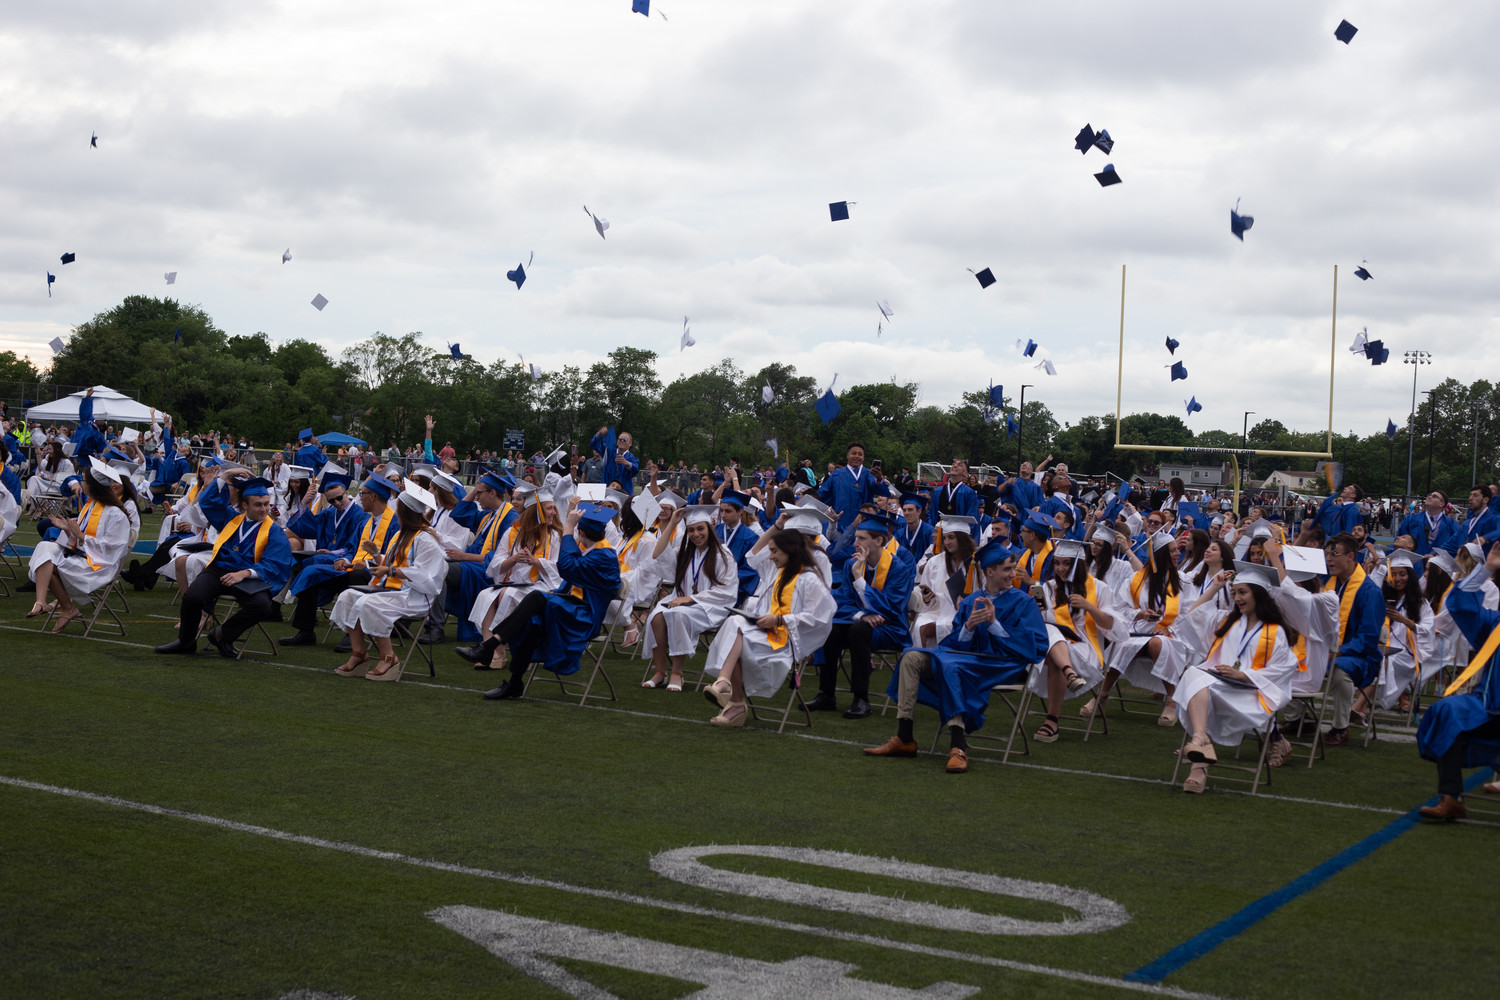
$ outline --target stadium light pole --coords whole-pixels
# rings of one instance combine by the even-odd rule
[[[1248,447],[1248,416],[1256,413],[1256,411],[1245,411],[1242,423],[1242,447]]]
[[[1473,413],[1474,431],[1473,456],[1473,461],[1471,473],[1471,483],[1478,484],[1477,471],[1478,448],[1479,438],[1479,411],[1477,403],[1471,407]]]
[[[1020,394],[1020,403],[1018,409],[1019,419],[1017,432],[1018,444],[1017,471],[1022,463],[1024,428],[1024,412],[1025,392],[1026,388],[1035,387],[1032,385],[1022,384]]]
[[[1424,496],[1431,493],[1431,486],[1433,455],[1433,444],[1435,433],[1435,398],[1437,389],[1423,391],[1423,394],[1428,396],[1429,412],[1430,419],[1429,424],[1429,443],[1426,482],[1424,489]]]
[[[1420,365],[1431,364],[1431,353],[1419,350],[1412,350],[1403,352],[1403,364],[1413,365],[1413,386],[1410,418],[1408,424],[1408,460],[1405,491],[1403,497],[1403,511],[1406,501],[1411,497],[1412,479],[1412,464],[1413,454],[1417,375]]]

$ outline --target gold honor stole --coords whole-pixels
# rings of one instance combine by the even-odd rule
[[[1162,618],[1155,624],[1158,632],[1167,632],[1177,616],[1179,611],[1179,595],[1168,591],[1165,597]],[[1140,604],[1140,597],[1144,587],[1147,571],[1143,569],[1134,574],[1130,586],[1131,599],[1138,609],[1146,610]]]
[[[1468,665],[1461,673],[1443,692],[1444,697],[1451,695],[1458,691],[1492,659],[1500,648],[1500,625],[1496,625],[1491,631],[1483,645],[1476,653]]]
[[[943,540],[942,530],[940,526],[934,525],[932,554],[936,555],[942,552]]]
[[[873,585],[878,589],[883,590],[893,561],[892,553],[889,547],[883,549],[875,568],[875,577]]]
[[[583,554],[599,549],[604,549],[613,550],[613,546],[607,538],[589,546],[588,548],[583,550]],[[584,598],[584,593],[581,587],[575,584],[571,586],[568,592],[569,596],[580,601]]]
[[[367,552],[372,555],[382,550],[383,546],[377,545],[375,541],[377,536],[385,539],[389,543],[388,528],[395,516],[392,506],[388,505],[378,519],[368,518],[357,549],[357,554]],[[352,572],[355,567],[351,564],[344,572]]]
[[[1053,543],[1048,539],[1040,553],[1033,553],[1028,549],[1021,558],[1017,566],[1018,571],[1013,581],[1013,588],[1024,589],[1041,582],[1041,575],[1045,567],[1046,560],[1053,550]],[[1023,583],[1022,573],[1030,578]]]
[[[1256,671],[1263,669],[1269,661],[1279,629],[1275,624],[1262,624],[1262,639],[1257,644],[1257,649],[1252,658],[1250,669]],[[1257,698],[1264,711],[1270,714],[1273,710],[1257,688]],[[1224,636],[1217,636],[1210,650],[1211,659],[1219,649]],[[1239,669],[1237,660],[1234,668]]]
[[[1085,610],[1082,612],[1084,620],[1084,630],[1091,645],[1099,658],[1100,666],[1105,663],[1094,617]],[[1071,608],[1067,602],[1061,600],[1061,588],[1054,585],[1055,604],[1054,611],[1054,618],[1075,625]],[[1096,606],[1098,605],[1097,588],[1094,578],[1086,574],[1084,595],[1085,599]]]
[[[104,506],[91,500],[80,515],[80,522],[83,529],[83,534],[88,537],[97,537],[98,526],[103,512]],[[84,552],[86,561],[91,570],[100,570],[103,566],[94,564],[85,547]]]
[[[1344,591],[1340,599],[1339,612],[1339,640],[1341,646],[1347,639],[1346,632],[1356,593],[1366,578],[1366,574],[1362,567],[1356,565],[1353,573],[1345,586]],[[1324,587],[1324,592],[1337,591],[1337,577],[1330,577]]]
[[[391,553],[390,569],[398,569],[408,566],[411,554],[416,538],[420,531],[413,534],[404,547],[398,551]],[[405,581],[394,578],[387,574],[382,585],[387,589],[400,589]]]
[[[631,558],[635,553],[645,532],[643,527],[629,539],[618,553],[618,559],[622,572],[631,569]]]
[[[216,559],[221,549],[231,537],[235,536],[245,520],[245,514],[240,514],[230,521],[220,533],[211,553],[210,564]],[[254,561],[258,563],[262,558],[269,536],[273,520],[268,516],[260,521],[260,526],[257,532],[254,548]]]
[[[786,570],[782,569],[778,575],[776,582],[771,591],[772,601],[769,615],[788,616],[792,613],[792,604],[795,597],[795,590],[800,578],[800,574],[792,579],[785,589],[785,600],[781,599],[782,585],[785,580]],[[779,625],[767,631],[767,643],[774,649],[778,650],[786,646],[789,640],[789,633],[786,625]],[[1495,633],[1500,636],[1500,627]]]
[[[508,503],[501,508],[489,514],[489,520],[481,524],[481,533],[484,539],[479,555],[487,555],[495,549],[497,531],[505,516],[510,504]]]
[[[885,552],[892,554],[899,549],[900,545],[899,541],[894,534],[889,538],[884,550]]]
[[[542,539],[538,548],[532,550],[534,555],[538,556],[544,560],[548,558],[550,551],[550,530],[542,534]],[[513,526],[507,534],[507,550],[514,552],[515,544],[519,531],[519,526]],[[538,581],[540,576],[540,569],[534,565],[529,568],[529,577],[532,582]]]

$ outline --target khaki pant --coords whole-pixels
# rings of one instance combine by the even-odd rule
[[[1332,709],[1332,727],[1336,729],[1348,728],[1350,715],[1355,696],[1355,687],[1351,676],[1342,670],[1330,665],[1329,698]],[[1301,719],[1308,712],[1303,701],[1294,698],[1283,712],[1283,717],[1287,723],[1294,723]]]
[[[921,680],[924,675],[932,675],[932,658],[929,652],[915,649],[905,652],[898,663],[899,680],[898,682],[897,719],[913,719]],[[956,716],[945,723],[945,728],[956,726],[964,728],[963,716]]]

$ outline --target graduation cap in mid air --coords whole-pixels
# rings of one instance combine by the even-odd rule
[[[1254,221],[1254,217],[1239,214],[1237,210],[1239,206],[1239,200],[1237,199],[1235,208],[1231,210],[1231,231],[1234,236],[1242,241],[1244,232],[1252,228]]]
[[[763,386],[761,396],[764,404],[769,405],[775,400],[774,392],[769,384]]]
[[[1035,368],[1045,371],[1047,375],[1054,376],[1058,373],[1054,363],[1049,358],[1036,365]]]
[[[992,285],[997,282],[990,268],[987,267],[977,272],[970,269],[970,273],[974,274],[982,289]]]
[[[1180,344],[1180,342],[1168,336],[1165,341],[1165,345],[1169,351],[1169,353],[1175,355],[1175,351]]]
[[[1385,363],[1389,360],[1390,350],[1384,347],[1382,340],[1371,340],[1366,343],[1364,350],[1366,357],[1371,361],[1372,365],[1380,365]]]
[[[1386,436],[1393,441],[1397,433],[1397,426],[1393,421],[1388,418],[1388,424],[1386,430]]]
[[[1171,373],[1170,381],[1174,381],[1188,378],[1188,373],[1186,367],[1182,362],[1178,361],[1173,363],[1170,367]]]
[[[877,302],[877,306],[884,318],[888,320],[893,317],[893,310],[888,299],[882,299]]]
[[[56,282],[56,277],[50,271],[46,273],[48,294],[49,298],[52,297],[51,288],[52,284]]]
[[[455,343],[449,345],[450,354],[452,358],[462,360],[464,356],[461,351],[459,344]]]
[[[177,278],[177,272],[166,272],[164,275],[165,283],[168,285],[174,285]]]
[[[282,263],[284,264],[292,259],[292,256],[288,247],[284,252],[282,256]]]
[[[1197,402],[1195,396],[1186,402],[1186,407],[1187,413],[1190,417],[1194,413],[1202,410],[1202,405]]]
[[[605,239],[605,232],[610,226],[609,221],[601,216],[597,216],[593,213],[584,204],[583,209],[593,220],[594,226],[601,239]]]
[[[1101,187],[1105,187],[1121,183],[1123,182],[1112,163],[1107,163],[1101,172],[1094,174],[1095,179],[1097,180]]]
[[[61,263],[65,265],[74,262],[76,259],[76,254],[70,252],[66,252],[60,256]]]
[[[849,205],[854,203],[846,201],[829,203],[830,220],[835,222],[838,221],[845,221],[849,219]]]
[[[55,353],[60,354],[65,351],[65,344],[60,337],[55,337],[49,342],[49,346]]]
[[[1017,340],[1017,346],[1024,357],[1033,357],[1038,346],[1034,340],[1028,339],[1023,346],[1020,340]]]
[[[824,424],[830,423],[839,413],[841,409],[840,404],[830,388],[815,402],[815,410]]]
[[[91,135],[91,139],[90,144],[91,148],[97,148],[97,132],[93,132]]]
[[[1098,148],[1106,155],[1111,152],[1114,142],[1107,131],[1102,129],[1095,133],[1090,124],[1086,124],[1079,132],[1075,138],[1075,149],[1085,156],[1090,148]]]
[[[988,391],[988,395],[989,401],[992,406],[999,407],[1003,407],[1003,386],[998,386],[991,384]]]
[[[329,301],[326,297],[319,293],[315,297],[310,303],[320,312],[325,308]]]
[[[518,263],[517,267],[506,274],[507,279],[515,283],[518,290],[522,287],[526,280],[527,276],[525,270],[525,266],[529,266],[534,258],[534,250],[525,265]]]
[[[1006,414],[1006,426],[1007,436],[1015,436],[1020,433],[1020,426],[1011,414]]]
[[[1361,266],[1354,271],[1353,273],[1363,281],[1372,279],[1372,275],[1363,262],[1362,262]]]
[[[650,12],[650,0],[632,0],[632,11],[636,13],[640,14],[649,18]]]
[[[689,317],[684,315],[683,325],[683,329],[680,340],[680,352],[690,346],[694,346],[697,342],[691,335],[689,325]]]
[[[1337,39],[1347,45],[1357,33],[1358,29],[1346,20],[1341,20],[1334,33]]]
[[[523,367],[528,368],[532,381],[535,382],[541,378],[542,372],[538,365],[525,363],[524,356],[519,356]]]
[[[180,340],[180,323],[174,327],[174,343],[181,341]]]
[[[1363,328],[1355,337],[1349,349],[1351,353],[1363,353],[1368,340],[1367,333],[1367,328]]]

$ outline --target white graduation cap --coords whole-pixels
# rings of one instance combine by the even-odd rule
[[[570,476],[563,476],[549,472],[544,476],[543,488],[551,491],[555,502],[559,505],[566,505],[575,494],[575,484]]]
[[[430,481],[433,487],[455,496],[464,489],[462,483],[454,476],[444,471],[439,470],[433,474]]]
[[[177,278],[177,271],[163,273],[166,285],[174,285]]]
[[[124,476],[129,477],[133,476],[138,473],[141,467],[140,463],[128,460],[116,459],[109,460],[109,466],[121,472]]]
[[[767,405],[771,404],[774,400],[774,393],[771,387],[768,384],[763,386],[761,395],[763,403]]]
[[[826,520],[821,514],[810,509],[792,508],[784,525],[786,529],[814,537],[821,534]]]
[[[944,514],[940,516],[939,526],[943,531],[955,533],[970,533],[977,520],[973,517],[965,515]]]
[[[1356,334],[1354,340],[1349,349],[1351,353],[1360,354],[1364,353],[1367,342],[1368,344],[1367,327]]]
[[[1173,535],[1167,531],[1161,531],[1152,535],[1149,539],[1152,551],[1160,551],[1170,545],[1173,541]]]
[[[90,456],[90,473],[98,482],[107,484],[112,483],[118,484],[123,481],[120,472],[93,456]]]
[[[1234,576],[1234,582],[1257,586],[1269,591],[1278,588],[1280,584],[1279,574],[1272,567],[1265,565],[1236,560],[1233,564]]]
[[[576,486],[575,494],[579,500],[600,503],[604,502],[610,492],[605,484],[599,483],[581,483]]]
[[[685,520],[685,525],[704,524],[714,524],[718,514],[718,506],[710,504],[688,505]]]
[[[1461,574],[1461,569],[1452,555],[1441,549],[1434,549],[1428,558],[1429,567],[1437,567],[1453,579],[1457,579]]]
[[[667,506],[676,509],[683,508],[686,504],[685,499],[671,491],[665,491],[656,495],[655,499],[660,506]]]
[[[438,472],[437,468],[431,465],[423,464],[413,468],[409,475],[410,477],[415,478],[419,477],[433,480]]]
[[[617,490],[606,489],[605,496],[603,502],[615,504],[618,509],[623,510],[631,503],[631,495]]]
[[[320,312],[325,308],[329,301],[326,297],[319,293],[315,297],[310,303]]]
[[[284,252],[282,256],[282,263],[284,264],[292,259],[292,257],[289,247]]]
[[[1044,360],[1034,367],[1045,371],[1049,375],[1055,376],[1057,372],[1056,368],[1053,362],[1050,360]]]
[[[70,458],[74,456],[76,452],[76,445],[72,442],[65,442],[62,446],[64,456]]]
[[[689,346],[694,346],[697,342],[691,335],[689,327],[689,317],[685,315],[683,322],[683,329],[680,341],[680,352]]]
[[[543,462],[545,466],[550,467],[554,464],[561,462],[567,454],[566,446],[558,446],[544,458]]]
[[[528,482],[520,481],[512,490],[512,496],[513,504],[525,509],[531,505],[537,498],[538,488]]]
[[[118,440],[122,443],[130,443],[139,439],[141,433],[135,428],[125,428],[119,435]]]
[[[591,212],[586,205],[582,208],[592,219],[596,230],[603,240],[605,237],[605,231],[610,228],[610,224],[608,220]]]
[[[776,438],[766,439],[765,443],[774,456],[779,455],[779,440]]]
[[[657,520],[661,510],[661,504],[650,492],[643,492],[631,499],[630,504],[637,517],[643,525],[651,525]]]
[[[878,300],[877,305],[884,318],[889,321],[893,316],[893,310],[888,299]]]
[[[63,340],[59,337],[54,337],[48,344],[55,353],[60,354],[65,351],[66,346]]]
[[[1099,541],[1105,544],[1112,545],[1116,542],[1119,536],[1115,531],[1102,525],[1096,525],[1091,536],[1091,540]]]
[[[1083,542],[1072,539],[1062,539],[1055,544],[1054,557],[1060,559],[1076,560],[1088,557],[1089,551]]]
[[[290,480],[305,480],[313,478],[314,474],[312,468],[293,465],[286,466]]]
[[[832,512],[831,508],[813,496],[803,495],[796,502],[796,507],[808,510],[812,510],[824,516],[831,521],[832,517]]]
[[[430,518],[436,511],[438,506],[434,495],[429,491],[419,486],[410,480],[406,480],[403,484],[400,502],[405,503],[408,507],[421,512]]]
[[[1297,582],[1301,582],[1323,576],[1327,571],[1326,558],[1323,549],[1315,547],[1287,546],[1282,547],[1281,554],[1283,563],[1290,578]]]

